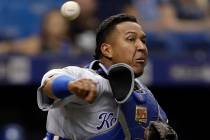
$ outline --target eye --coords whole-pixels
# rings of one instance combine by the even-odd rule
[[[142,43],[146,44],[146,37],[145,36],[141,38]]]
[[[142,43],[146,44],[146,38],[145,38],[141,40],[142,42]]]
[[[133,42],[137,39],[134,37],[128,37],[127,40],[131,42]]]

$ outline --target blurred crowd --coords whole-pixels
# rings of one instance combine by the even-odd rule
[[[95,46],[95,34],[97,26],[104,18],[117,13],[125,12],[138,17],[144,29],[147,33],[147,41],[148,47],[152,53],[162,54],[163,52],[171,55],[179,53],[184,54],[192,52],[202,51],[206,53],[210,53],[210,0],[113,0],[108,0],[104,1],[100,0],[75,0],[81,5],[81,14],[76,20],[72,21],[65,19],[60,13],[60,7],[65,0],[45,10],[40,14],[40,20],[28,20],[26,24],[33,24],[30,22],[36,23],[37,29],[34,29],[26,35],[22,36],[18,35],[13,35],[5,36],[4,27],[0,27],[0,54],[17,54],[33,56],[42,54],[63,55],[67,56],[70,55],[78,56],[85,53],[93,53]],[[14,18],[14,20],[20,20],[22,19]],[[2,7],[10,6],[5,4]],[[2,15],[2,11],[0,11],[0,15]],[[1,19],[4,20],[8,19]]]

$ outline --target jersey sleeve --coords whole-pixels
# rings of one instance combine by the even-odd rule
[[[69,96],[63,99],[52,100],[45,94],[43,94],[42,89],[43,85],[44,85],[46,80],[56,78],[57,76],[64,75],[70,76],[74,79],[77,80],[86,78],[91,79],[95,82],[96,82],[97,88],[97,96],[96,101],[98,97],[99,99],[101,95],[101,94],[105,93],[110,94],[108,93],[112,93],[111,90],[108,80],[105,79],[96,73],[90,70],[91,69],[82,68],[74,66],[71,66],[60,69],[54,69],[47,72],[43,77],[41,82],[41,86],[38,88],[37,93],[37,101],[38,105],[41,110],[46,111],[52,108],[63,106],[68,103],[73,102],[75,102],[82,105],[87,104],[87,103],[76,96],[74,95]]]
[[[44,111],[47,111],[52,108],[58,107],[64,105],[72,100],[72,98],[71,96],[64,98],[66,99],[61,99],[53,100],[49,98],[45,93],[44,95],[42,89],[44,85],[46,80],[50,79],[54,79],[59,76],[64,75],[73,77],[74,79],[78,79],[82,72],[80,67],[73,66],[69,66],[61,69],[53,69],[49,71],[45,74],[44,75],[41,81],[41,84],[37,91],[37,102],[40,109]],[[71,95],[74,96],[76,95]]]

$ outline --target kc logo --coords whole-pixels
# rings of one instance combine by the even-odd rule
[[[99,116],[99,120],[102,120],[101,124],[99,125],[101,126],[97,126],[98,131],[99,130],[104,127],[109,128],[110,127],[116,122],[117,118],[115,118],[113,113],[111,112],[103,112],[105,113],[101,113]]]

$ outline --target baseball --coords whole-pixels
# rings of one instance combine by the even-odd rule
[[[80,7],[78,3],[74,1],[68,1],[64,3],[61,7],[61,14],[66,18],[70,20],[74,20],[75,19],[79,16],[80,12]]]

